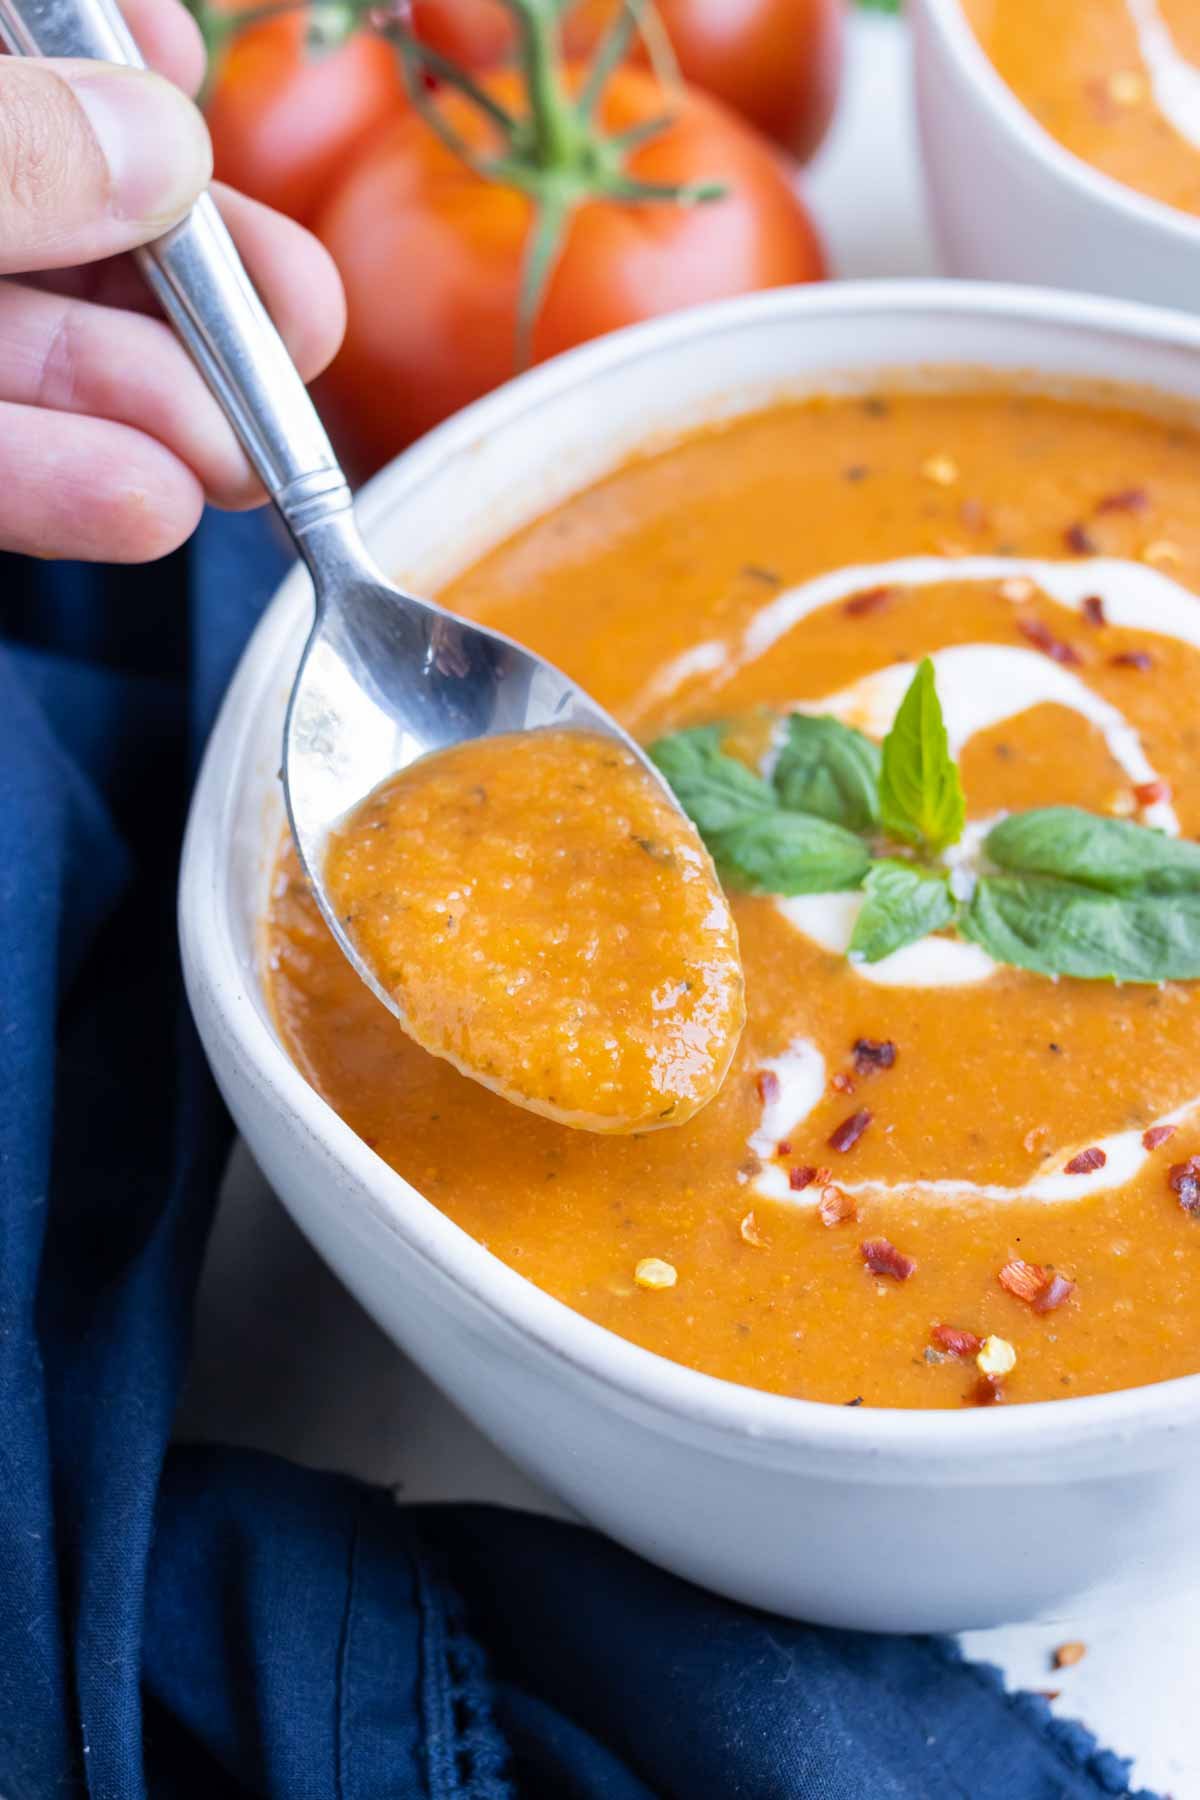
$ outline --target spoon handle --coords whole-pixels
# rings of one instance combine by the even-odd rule
[[[143,274],[237,434],[253,466],[299,545],[314,525],[351,507],[350,492],[327,436],[291,358],[254,287],[211,197],[205,194],[174,229],[135,253]],[[0,0],[0,38],[15,55],[92,58],[138,68],[146,65],[114,0]]]

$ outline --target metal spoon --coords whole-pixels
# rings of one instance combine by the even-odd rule
[[[282,773],[289,817],[302,863],[328,927],[360,977],[399,1018],[399,1009],[347,936],[325,890],[323,866],[328,831],[380,782],[421,755],[476,736],[554,725],[603,732],[616,738],[658,773],[610,716],[559,670],[501,634],[470,624],[397,588],[378,571],[359,535],[348,485],[305,387],[253,286],[211,198],[204,195],[180,224],[137,254],[141,270],[230,422],[313,576],[315,621],[294,682],[286,719]],[[142,68],[145,64],[121,15],[111,0],[0,0],[0,37],[14,54],[93,58]]]

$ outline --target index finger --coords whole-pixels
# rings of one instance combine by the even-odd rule
[[[121,0],[121,8],[147,63],[190,95],[197,91],[203,79],[205,64],[205,48],[199,28],[192,16],[178,0]]]

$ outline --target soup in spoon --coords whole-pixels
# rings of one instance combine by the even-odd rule
[[[355,946],[397,1006],[414,1040],[507,1099],[566,1125],[599,1132],[646,1131],[685,1122],[713,1097],[727,1072],[744,1020],[743,980],[731,910],[697,832],[638,758],[615,738],[562,728],[478,738],[420,759],[375,790],[333,836],[325,865],[329,891]]]

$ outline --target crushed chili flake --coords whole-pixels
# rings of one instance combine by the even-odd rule
[[[887,1238],[878,1238],[863,1241],[859,1246],[864,1262],[872,1273],[891,1277],[899,1282],[907,1281],[916,1270],[916,1260],[899,1251]]]
[[[1038,1314],[1043,1314],[1056,1310],[1067,1301],[1075,1290],[1075,1283],[1060,1274],[1053,1274],[1041,1291],[1032,1300],[1032,1310]]]
[[[835,1186],[830,1185],[823,1189],[818,1211],[821,1222],[825,1227],[832,1227],[840,1223],[857,1219],[857,1208],[854,1198]]]
[[[1150,653],[1142,650],[1134,650],[1118,653],[1109,658],[1110,666],[1132,668],[1141,671],[1147,671],[1154,667],[1154,658]]]
[[[1093,1172],[1105,1166],[1107,1159],[1106,1152],[1097,1146],[1090,1146],[1077,1153],[1064,1167],[1064,1172],[1074,1174],[1084,1174]]]
[[[856,1087],[853,1077],[846,1073],[838,1072],[831,1077],[831,1086],[837,1091],[843,1093],[852,1093]]]
[[[1043,1123],[1033,1127],[1024,1134],[1022,1141],[1024,1149],[1032,1155],[1040,1146],[1051,1134],[1051,1128]]]
[[[976,1363],[982,1374],[989,1378],[998,1379],[1010,1373],[1016,1365],[1017,1355],[1014,1346],[1007,1340],[993,1334],[983,1340],[976,1357]]]
[[[793,1191],[802,1191],[812,1184],[817,1178],[818,1172],[814,1166],[795,1166],[789,1170],[788,1177],[789,1188]]]
[[[773,1069],[761,1069],[755,1077],[755,1083],[758,1095],[764,1106],[770,1104],[779,1098],[781,1091],[781,1084],[779,1076]]]
[[[791,1153],[792,1147],[790,1140],[780,1140],[776,1147],[776,1156],[781,1158],[786,1156]]]
[[[1176,1132],[1178,1128],[1175,1124],[1164,1124],[1150,1127],[1143,1133],[1142,1140],[1143,1147],[1148,1151],[1153,1151],[1171,1138]]]
[[[1075,553],[1081,555],[1093,555],[1097,549],[1097,544],[1082,522],[1075,522],[1064,531],[1063,536],[1066,546]]]
[[[1052,1666],[1057,1669],[1076,1665],[1086,1656],[1087,1645],[1081,1641],[1069,1641],[1056,1647],[1052,1654]]]
[[[1171,789],[1168,783],[1160,778],[1145,783],[1135,784],[1133,794],[1140,807],[1146,807],[1169,800],[1171,796]]]
[[[872,1121],[873,1115],[869,1109],[862,1109],[847,1117],[837,1126],[828,1139],[829,1146],[840,1153],[848,1152],[860,1139]]]
[[[1119,70],[1108,78],[1107,91],[1114,104],[1123,108],[1137,106],[1146,98],[1147,86],[1145,78],[1139,70]]]
[[[1106,624],[1106,616],[1102,596],[1092,594],[1083,598],[1081,605],[1082,615],[1087,622],[1095,626],[1102,626]]]
[[[816,1169],[815,1176],[815,1180],[818,1185],[823,1186],[828,1185],[832,1179],[832,1170],[826,1166],[820,1166]]]
[[[634,1272],[634,1280],[639,1287],[653,1291],[664,1290],[675,1286],[677,1281],[677,1272],[673,1264],[657,1257],[642,1258],[636,1265]]]
[[[972,1403],[978,1405],[989,1405],[1002,1403],[1004,1399],[1003,1384],[999,1378],[981,1375],[966,1398]]]
[[[981,1348],[982,1341],[974,1332],[942,1323],[935,1323],[931,1329],[930,1336],[933,1343],[937,1348],[951,1355],[966,1357],[975,1357]]]
[[[850,598],[843,604],[843,611],[846,615],[854,617],[861,616],[880,610],[891,600],[895,591],[891,585],[881,585],[863,590]]]
[[[1141,514],[1150,507],[1150,496],[1144,487],[1131,487],[1107,494],[1097,502],[1094,511],[1099,515],[1117,512]]]
[[[1001,1286],[1018,1299],[1031,1303],[1047,1284],[1047,1271],[1039,1265],[1020,1258],[1013,1258],[1002,1267],[997,1278]]]
[[[748,1244],[755,1247],[768,1247],[768,1241],[760,1232],[756,1221],[754,1212],[750,1211],[742,1219],[740,1223],[740,1234],[743,1240]]]
[[[852,1052],[856,1071],[860,1076],[876,1070],[887,1070],[894,1066],[897,1055],[896,1044],[890,1040],[874,1040],[860,1037],[853,1043]]]
[[[1078,665],[1082,659],[1074,647],[1055,636],[1044,622],[1035,618],[1017,620],[1018,629],[1034,647],[1059,664],[1068,665]]]
[[[1185,1161],[1171,1166],[1167,1173],[1168,1184],[1177,1195],[1181,1208],[1190,1214],[1200,1213],[1200,1157],[1192,1156]]]

